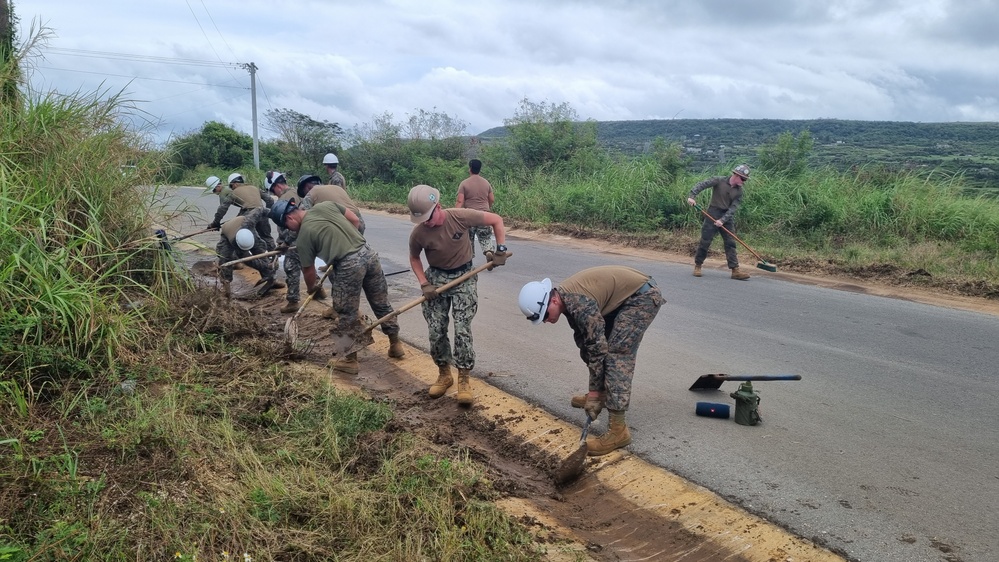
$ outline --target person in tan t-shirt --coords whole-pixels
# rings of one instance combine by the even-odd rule
[[[494,194],[491,184],[484,178],[479,175],[483,163],[477,159],[471,159],[469,163],[469,177],[462,181],[458,188],[455,207],[460,208],[466,208],[490,212],[494,201]],[[488,226],[477,226],[469,228],[469,242],[474,247],[476,236],[484,254],[488,257],[489,252],[495,251],[492,228]]]
[[[665,302],[655,280],[643,273],[630,267],[610,265],[585,269],[567,278],[556,288],[549,279],[527,283],[519,293],[519,307],[532,324],[555,323],[564,315],[574,334],[574,340],[589,371],[589,392],[584,396],[574,396],[571,401],[573,407],[584,408],[589,419],[596,420],[605,404],[609,414],[608,430],[603,436],[587,438],[587,455],[600,456],[630,444],[631,438],[624,415],[629,406],[637,352],[645,332]]]
[[[440,192],[429,185],[417,185],[409,192],[408,205],[414,227],[410,235],[409,250],[411,266],[426,299],[421,306],[429,329],[430,352],[439,369],[439,378],[429,389],[429,395],[433,398],[441,397],[453,383],[451,363],[458,367],[458,381],[457,400],[460,405],[471,405],[473,400],[468,376],[475,362],[471,330],[471,323],[477,311],[477,275],[440,294],[437,288],[454,280],[472,270],[473,247],[466,238],[469,228],[475,226],[488,226],[494,229],[498,245],[489,257],[494,266],[504,265],[508,254],[502,217],[493,213],[470,209],[443,209],[440,205]],[[453,352],[448,337],[449,316],[453,318],[455,339]],[[425,271],[421,255],[425,255],[429,266]]]

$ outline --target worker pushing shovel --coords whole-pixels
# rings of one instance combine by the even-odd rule
[[[700,242],[695,254],[695,267],[693,273],[695,277],[702,277],[702,267],[713,239],[720,231],[723,240],[727,263],[732,272],[730,278],[738,280],[749,280],[750,274],[740,269],[736,249],[737,242],[742,244],[762,261],[757,267],[770,271],[776,271],[776,267],[766,262],[735,235],[734,216],[741,203],[744,192],[743,186],[750,176],[750,168],[742,163],[734,168],[730,176],[715,176],[698,183],[691,189],[687,200],[688,204],[695,207],[705,215],[702,225]],[[707,211],[702,210],[697,204],[696,197],[702,191],[710,188],[712,192],[711,198]]]

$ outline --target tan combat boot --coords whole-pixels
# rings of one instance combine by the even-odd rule
[[[624,447],[631,443],[630,433],[625,420],[625,411],[621,410],[608,410],[609,414],[609,426],[607,432],[599,437],[587,437],[587,456],[601,456],[607,454],[616,449]]]
[[[450,365],[439,366],[439,376],[436,382],[430,386],[428,393],[431,398],[438,398],[443,395],[449,387],[453,384],[453,380],[451,372]]]
[[[697,277],[701,277],[702,275],[702,265],[696,263],[693,272],[693,276]]]
[[[295,313],[299,310],[300,305],[299,301],[295,300],[291,301],[288,301],[280,310],[281,313]]]
[[[741,271],[739,267],[732,268],[731,278],[738,280],[747,280],[751,277],[749,274]]]
[[[405,352],[401,341],[397,333],[388,336],[390,344],[388,352],[388,357],[393,358],[401,358],[405,356]]]
[[[333,370],[348,374],[359,374],[359,363],[357,359],[357,352],[346,355],[343,359],[338,360],[334,365]]]
[[[456,397],[458,404],[462,406],[471,406],[473,402],[473,396],[471,390],[469,379],[470,373],[470,369],[458,369],[458,385]]]

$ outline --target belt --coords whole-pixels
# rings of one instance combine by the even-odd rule
[[[446,269],[435,267],[434,268],[443,273],[448,274],[462,274],[468,271],[472,268],[472,261],[470,261],[465,264],[456,268],[450,269]]]
[[[638,295],[644,294],[657,285],[656,281],[651,277],[633,294]]]

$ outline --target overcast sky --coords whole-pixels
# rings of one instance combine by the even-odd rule
[[[515,113],[521,99],[571,105],[581,119],[610,120],[744,118],[808,119],[819,118],[926,122],[999,121],[999,0],[464,0],[300,0],[13,0],[21,43],[39,22],[53,34],[32,61],[30,83],[36,92],[124,91],[153,124],[152,135],[159,141],[197,129],[212,119],[252,133],[250,81],[247,70],[207,64],[176,64],[177,60],[256,64],[257,108],[261,139],[274,136],[262,127],[265,110],[287,108],[350,128],[389,111],[398,123],[420,109],[440,111],[467,123],[469,135],[497,126]],[[92,52],[122,53],[132,58],[106,58]]]

